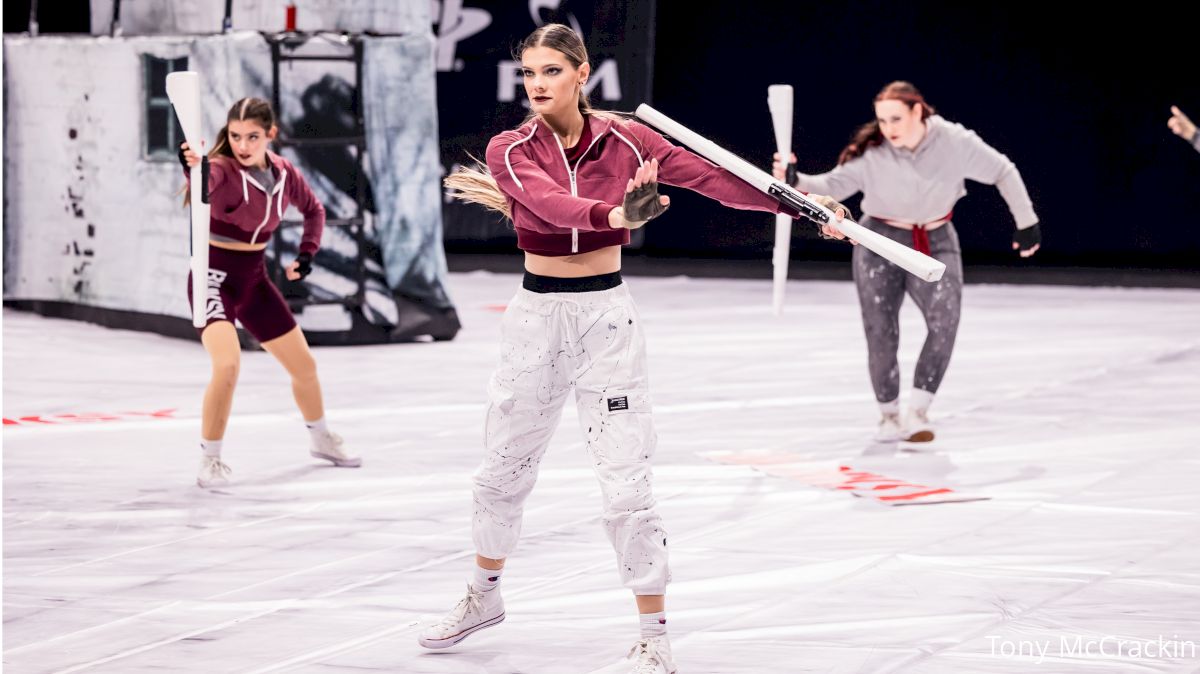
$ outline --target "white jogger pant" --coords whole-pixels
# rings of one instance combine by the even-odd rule
[[[639,595],[663,595],[669,578],[665,532],[653,506],[651,460],[656,444],[648,392],[645,340],[640,317],[625,284],[608,290],[576,293],[535,293],[521,288],[503,316],[501,364],[488,382],[489,403],[485,425],[486,456],[474,476],[474,543],[480,556],[506,559],[513,551],[519,539],[524,502],[534,486],[542,457],[557,426],[569,391],[574,387],[581,429],[602,491],[604,528],[615,550],[623,584]]]

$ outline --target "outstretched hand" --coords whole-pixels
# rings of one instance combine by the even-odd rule
[[[646,222],[662,214],[670,205],[669,197],[658,194],[657,187],[658,162],[656,158],[638,167],[634,177],[627,181],[626,190],[622,207],[618,209],[624,222],[613,226],[622,226],[633,229],[643,226]]]
[[[828,209],[834,212],[836,220],[840,221],[847,218],[849,214],[849,209],[829,196],[824,195],[808,194],[809,198]],[[826,238],[843,240],[848,237],[831,223],[827,223],[820,226],[821,235]],[[850,243],[857,245],[857,241],[851,239]]]
[[[1191,121],[1177,106],[1171,106],[1172,117],[1166,122],[1171,131],[1185,140],[1190,142],[1194,140],[1197,129],[1196,124]]]

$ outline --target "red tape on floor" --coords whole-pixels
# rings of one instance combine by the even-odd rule
[[[132,411],[113,413],[102,413],[94,412],[78,414],[69,413],[46,415],[32,415],[13,418],[3,418],[3,426],[18,426],[35,427],[41,425],[53,425],[123,421],[142,419],[169,419],[174,418],[175,408],[146,412]]]

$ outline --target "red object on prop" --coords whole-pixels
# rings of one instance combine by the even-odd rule
[[[286,26],[285,28],[287,32],[296,32],[296,7],[293,3],[286,6]]]

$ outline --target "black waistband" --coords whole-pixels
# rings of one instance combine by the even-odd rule
[[[590,292],[607,290],[619,286],[622,282],[620,271],[593,276],[574,278],[566,278],[542,276],[525,271],[522,284],[523,288],[535,293],[571,293]]]

